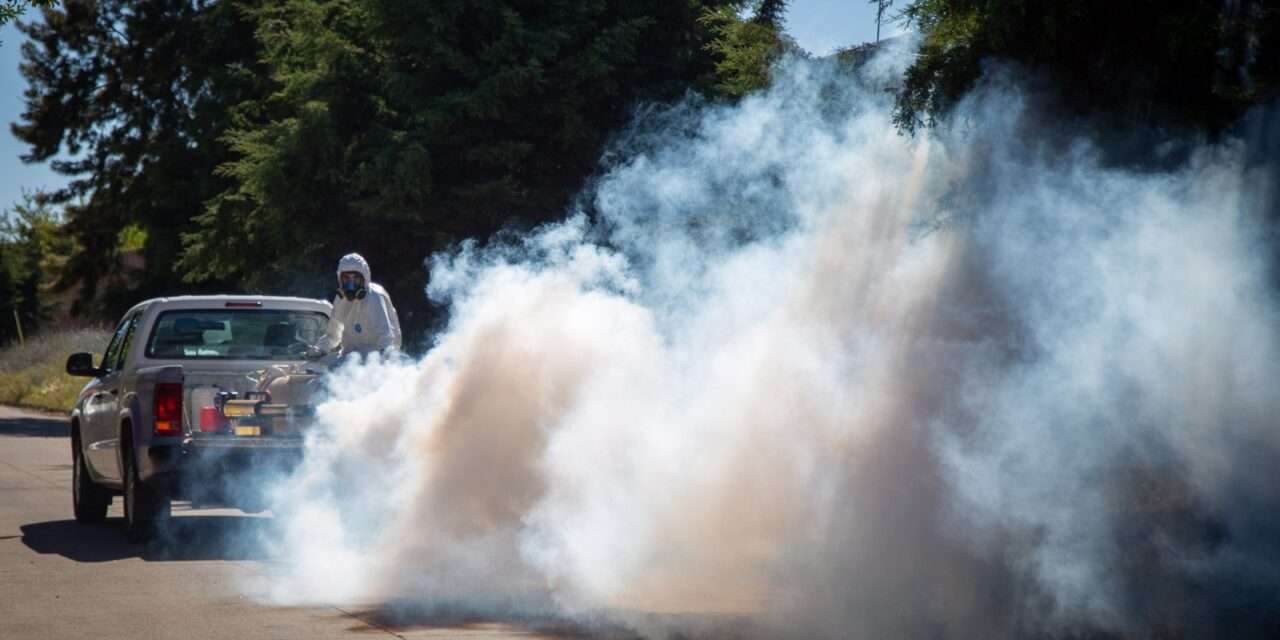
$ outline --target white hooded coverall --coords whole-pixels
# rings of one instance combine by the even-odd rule
[[[361,255],[352,253],[340,259],[337,271],[341,287],[341,273],[352,271],[360,273],[364,277],[367,294],[362,298],[349,300],[341,294],[335,299],[326,334],[324,347],[328,352],[341,345],[343,353],[359,352],[365,354],[390,348],[400,349],[402,336],[397,313],[385,289],[372,281],[369,265]]]

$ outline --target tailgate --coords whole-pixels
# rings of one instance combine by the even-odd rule
[[[187,435],[191,440],[211,447],[246,446],[272,446],[271,441],[284,440],[281,446],[293,446],[292,442],[300,439],[301,431],[310,421],[313,412],[310,407],[297,407],[271,401],[271,394],[256,391],[256,380],[248,375],[219,374],[188,375],[186,387],[186,405]]]

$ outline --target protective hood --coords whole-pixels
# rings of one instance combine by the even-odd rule
[[[354,271],[362,274],[366,283],[372,282],[370,269],[367,261],[360,255],[356,253],[352,253],[344,256],[340,259],[337,269],[337,275],[340,285],[341,279],[341,273],[349,271]]]

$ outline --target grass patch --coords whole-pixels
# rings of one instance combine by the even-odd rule
[[[25,347],[14,343],[0,349],[0,404],[12,405],[57,412],[68,412],[74,405],[77,395],[89,379],[70,376],[65,373],[66,358],[72,353],[84,351],[94,352],[98,358],[110,338],[110,331],[102,328],[79,328],[59,331],[46,331],[27,340]]]

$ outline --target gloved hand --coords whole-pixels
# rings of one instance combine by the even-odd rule
[[[340,347],[330,352],[320,354],[316,361],[320,364],[331,369],[336,368],[343,363],[343,354]]]
[[[308,360],[317,360],[324,356],[326,353],[321,347],[303,342],[297,342],[286,348],[289,354]]]

